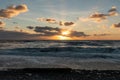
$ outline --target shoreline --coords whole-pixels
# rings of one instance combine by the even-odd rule
[[[0,70],[7,69],[13,69],[28,68],[69,68],[74,69],[89,70],[120,70],[120,65],[119,60],[115,60],[101,59],[83,59],[69,58],[49,57],[29,56],[17,56],[13,55],[15,56],[11,55],[1,55],[0,58]]]

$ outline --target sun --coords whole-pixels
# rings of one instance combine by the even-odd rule
[[[62,30],[61,35],[66,36],[68,36],[70,33],[70,31],[63,31]]]
[[[56,37],[60,40],[71,40],[70,34],[72,33],[68,30],[62,30],[60,35],[59,35]]]
[[[71,38],[66,36],[58,35],[60,36],[57,36],[59,40],[71,40]]]
[[[62,30],[60,34],[55,36],[54,35],[54,39],[59,40],[72,40],[72,37],[70,36],[71,32],[70,30]]]

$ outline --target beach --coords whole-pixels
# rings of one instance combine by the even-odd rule
[[[77,70],[73,69],[75,70],[68,68],[27,68],[23,69],[9,69],[5,71],[0,71],[0,80],[119,80],[120,78],[120,70]]]
[[[120,45],[119,47],[120,41],[0,41],[0,79],[3,80],[119,80],[120,78]]]

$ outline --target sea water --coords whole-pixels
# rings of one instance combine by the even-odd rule
[[[6,40],[7,41],[3,40],[5,41],[0,41],[0,67],[1,69],[6,68],[64,68],[64,67],[76,69],[103,69],[107,70],[111,69],[116,70],[120,69],[120,41],[80,41],[51,41],[47,41],[39,40],[41,41],[21,40],[17,41],[17,40],[12,41]]]

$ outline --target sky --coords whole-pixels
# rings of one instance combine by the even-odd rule
[[[0,0],[0,40],[5,40],[3,39],[12,40],[21,40],[25,39],[34,40],[81,40],[120,40],[119,34],[120,36],[120,5],[119,7],[120,0],[33,0]]]

